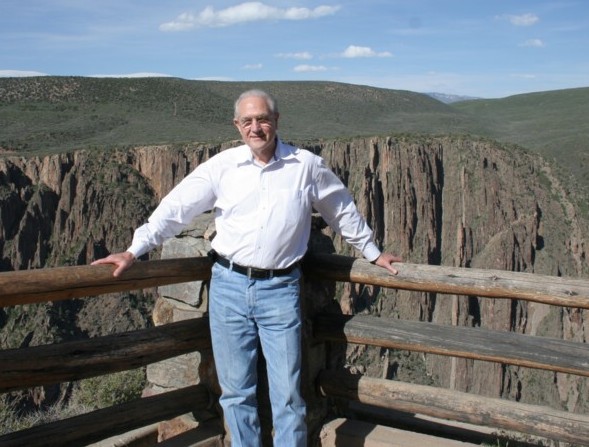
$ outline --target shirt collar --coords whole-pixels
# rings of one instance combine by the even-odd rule
[[[287,160],[295,157],[295,153],[296,149],[292,146],[285,144],[279,139],[277,141],[277,146],[275,154],[275,158],[276,160],[281,159]]]
[[[276,149],[274,155],[274,162],[275,162],[281,159],[289,159],[294,157],[295,155],[292,147],[285,144],[277,137],[277,142]],[[250,149],[247,145],[242,145],[236,157],[236,163],[239,165],[249,163],[253,163],[253,156]]]

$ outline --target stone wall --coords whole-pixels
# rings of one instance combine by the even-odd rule
[[[147,371],[148,386],[144,394],[156,394],[203,383],[210,387],[213,392],[219,393],[211,350],[200,352],[194,352],[165,360],[148,366]],[[174,284],[158,288],[158,295],[153,314],[153,321],[156,326],[194,318],[201,318],[206,315],[208,308],[208,281],[195,281],[187,283]],[[181,234],[165,243],[162,250],[162,259],[205,256],[210,249],[210,242],[214,236],[214,223],[211,214],[205,214],[194,220]],[[187,414],[170,421],[161,423],[159,427],[159,441],[163,440],[196,427],[201,424],[218,418],[219,412],[213,407],[208,411],[198,414]]]

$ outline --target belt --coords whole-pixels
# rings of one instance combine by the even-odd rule
[[[212,250],[208,255],[214,262],[216,262],[222,266],[238,273],[245,275],[249,278],[262,279],[269,279],[276,276],[281,276],[289,274],[298,267],[298,262],[284,269],[263,269],[251,267],[247,267],[236,264],[225,258]]]

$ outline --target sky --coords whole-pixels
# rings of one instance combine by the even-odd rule
[[[46,75],[112,77],[169,76],[195,80],[249,81],[323,80],[426,93],[431,92],[486,98],[500,98],[517,94],[589,86],[589,0],[269,0],[256,1],[168,0],[0,0],[0,77]]]

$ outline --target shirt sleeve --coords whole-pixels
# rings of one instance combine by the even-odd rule
[[[380,256],[381,251],[373,241],[373,232],[357,208],[351,195],[348,190],[338,177],[326,166],[324,160],[318,156],[315,174],[316,185],[314,207],[322,216],[331,228],[343,237],[345,241],[359,250],[368,261],[374,261]]]
[[[151,215],[146,223],[135,230],[132,242],[128,249],[136,258],[160,245],[166,240],[176,235],[197,216],[213,208],[216,196],[211,177],[212,170],[208,161],[199,166],[186,177],[165,196]]]

